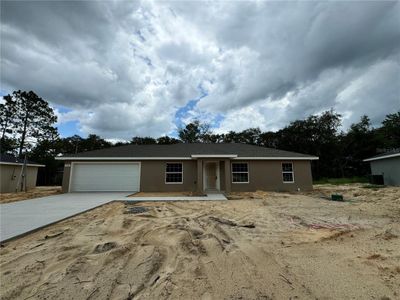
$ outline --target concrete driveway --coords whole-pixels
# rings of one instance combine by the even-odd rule
[[[15,202],[4,204],[0,204],[0,242],[42,227],[55,222],[99,206],[114,200],[122,200],[126,196],[133,193],[99,193],[69,193],[38,198]]]

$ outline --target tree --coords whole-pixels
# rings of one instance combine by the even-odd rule
[[[16,114],[17,113],[16,102],[11,95],[5,95],[7,96],[3,96],[3,98],[4,104],[0,104],[0,116],[1,136],[1,140],[5,139],[7,137],[6,134],[12,134],[11,125]]]
[[[251,128],[247,129],[242,131],[243,132],[238,133],[239,141],[241,143],[251,144],[254,145],[258,144],[261,133],[261,132],[260,128]]]
[[[1,132],[0,141],[0,153],[8,153],[13,154],[14,150],[16,149],[17,145],[16,139],[12,136],[13,130],[12,132],[11,125],[16,113],[16,105],[14,99],[9,95],[3,96],[4,103],[0,103],[0,128]]]
[[[385,137],[386,143],[385,147],[390,148],[400,148],[400,111],[392,114],[388,114],[382,123],[382,125],[381,130],[382,130]]]
[[[37,181],[38,185],[61,185],[62,181],[62,172],[63,162],[55,160],[55,157],[62,153],[63,143],[63,139],[60,139],[57,135],[47,139],[43,139],[36,143],[30,153],[30,158],[34,161],[45,165],[45,168],[39,168],[38,171]]]
[[[27,92],[18,90],[13,92],[12,96],[8,95],[5,98],[5,103],[3,108],[5,112],[2,113],[2,124],[6,124],[5,134],[10,134],[16,136],[18,145],[18,155],[21,157],[25,148],[31,146],[31,142],[45,139],[57,133],[57,129],[53,126],[56,122],[57,118],[53,110],[46,101],[39,97],[32,91]],[[8,117],[10,113],[12,116]]]
[[[223,142],[226,143],[239,143],[240,141],[240,139],[239,134],[234,131],[229,131],[228,133],[224,134],[223,135]]]
[[[164,145],[171,144],[175,144],[180,143],[182,142],[178,139],[172,137],[166,136],[162,136],[164,137],[159,137],[157,140],[157,144],[166,144]]]
[[[131,140],[130,144],[141,145],[143,145],[156,144],[157,142],[154,138],[150,137],[133,137]]]
[[[112,146],[112,143],[109,142],[97,135],[93,134],[89,134],[87,138],[81,140],[81,148],[79,152],[85,151],[89,151],[107,148]]]
[[[3,153],[7,153],[13,155],[15,155],[15,150],[17,147],[17,142],[15,138],[5,136],[1,139],[0,140],[0,152]]]
[[[60,145],[59,148],[60,153],[67,154],[74,154],[80,152],[96,150],[106,148],[113,146],[112,142],[109,142],[97,135],[93,134],[89,134],[87,138],[83,138],[77,135],[61,139],[59,142]]]
[[[205,137],[206,137],[212,133],[210,129],[210,125],[208,124],[201,124],[199,120],[195,120],[195,121],[186,125],[185,128],[180,128],[178,131],[178,135],[181,140],[185,143],[205,142]]]
[[[336,155],[337,163],[341,168],[341,175],[346,176],[367,175],[369,170],[368,165],[363,162],[363,159],[374,156],[378,147],[378,142],[375,138],[374,130],[371,127],[369,116],[363,115],[358,123],[353,123],[346,134],[342,134],[340,138],[340,150]]]
[[[207,143],[222,143],[223,141],[223,134],[216,134],[209,132],[211,133],[206,133],[202,135],[202,142]]]
[[[277,146],[279,142],[278,135],[274,132],[268,131],[270,132],[264,132],[259,135],[258,144],[258,145],[271,148],[277,148]]]
[[[78,135],[75,135],[73,136],[61,139],[60,142],[60,153],[65,154],[74,154],[83,151],[82,145],[83,139],[83,138]]]
[[[319,157],[319,161],[313,164],[313,173],[317,179],[322,176],[333,177],[340,176],[339,168],[335,161],[339,152],[339,140],[338,129],[341,123],[341,115],[336,113],[332,110],[324,112],[320,115],[312,115],[304,120],[298,120],[291,123],[287,126],[276,133],[277,137],[277,148],[285,150],[309,154],[314,155]]]

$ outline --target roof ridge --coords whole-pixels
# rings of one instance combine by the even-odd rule
[[[116,157],[120,158],[149,158],[153,157],[160,158],[166,158],[170,157],[181,158],[189,158],[193,155],[199,154],[208,155],[235,154],[239,157],[265,158],[274,157],[289,157],[316,158],[313,156],[291,151],[283,150],[257,145],[242,143],[179,143],[177,144],[148,144],[142,145],[132,144],[116,146],[84,152],[80,152],[75,154],[67,154],[63,157],[86,157],[90,158],[96,157],[103,158],[107,157],[112,158]]]

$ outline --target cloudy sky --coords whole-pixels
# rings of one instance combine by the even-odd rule
[[[133,136],[159,136],[176,132],[176,128],[196,118],[211,123],[216,133],[258,127],[264,130],[276,130],[295,120],[333,108],[343,115],[344,129],[364,114],[369,115],[374,125],[379,125],[385,115],[400,110],[400,2],[263,2],[236,2],[70,1],[1,1],[1,93],[6,94],[18,89],[34,91],[52,104],[59,116],[58,126],[62,135],[95,133],[109,139],[128,139]]]

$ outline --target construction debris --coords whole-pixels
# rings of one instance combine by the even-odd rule
[[[117,247],[117,243],[113,242],[105,242],[107,243],[97,245],[94,250],[94,253],[101,253],[106,252],[112,249]]]
[[[63,234],[64,234],[64,232],[60,232],[58,233],[57,233],[53,235],[47,235],[43,238],[45,239],[49,239],[57,237]]]
[[[227,219],[219,218],[211,216],[209,218],[214,221],[218,222],[218,223],[230,226],[237,227],[254,228],[255,228],[255,224],[253,223],[243,224],[239,224],[233,221]]]
[[[140,206],[135,206],[133,207],[128,207],[126,211],[123,213],[128,214],[138,214],[143,213],[148,211],[148,208],[147,208]]]

